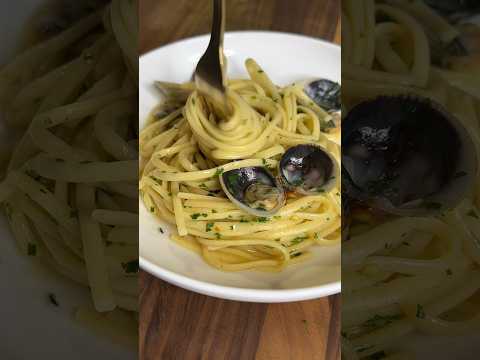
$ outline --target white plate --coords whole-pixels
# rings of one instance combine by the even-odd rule
[[[85,288],[74,284],[41,266],[35,266],[30,259],[19,255],[13,238],[4,216],[0,212],[0,290],[2,307],[0,305],[0,358],[7,360],[42,359],[63,359],[80,360],[97,358],[125,360],[134,358],[136,353],[114,344],[108,339],[95,335],[91,330],[83,328],[73,321],[73,311],[76,306],[89,300],[89,291]],[[41,0],[0,1],[0,32],[3,36],[0,45],[0,64],[4,64],[11,59],[15,52],[22,28],[38,6],[45,2]],[[3,126],[0,110],[0,143],[10,142],[10,135]],[[48,293],[54,293],[60,305],[58,308],[49,303]]]
[[[172,242],[169,238],[170,227],[161,223],[146,210],[140,201],[140,267],[158,277],[178,286],[207,295],[234,300],[258,302],[283,302],[304,300],[322,297],[340,292],[341,264],[340,246],[326,247],[315,247],[313,259],[304,264],[290,268],[281,273],[264,273],[251,271],[238,273],[221,272],[209,266],[198,256]],[[283,85],[299,80],[315,77],[322,77],[341,82],[341,51],[339,46],[303,36],[282,33],[266,32],[233,32],[225,35],[225,52],[228,59],[229,77],[248,77],[244,67],[245,60],[250,57],[258,61],[276,84]],[[140,127],[142,128],[149,112],[160,100],[159,94],[153,87],[154,80],[177,82],[188,81],[197,63],[207,46],[209,37],[201,36],[171,44],[148,53],[140,58],[140,102],[139,111]],[[159,230],[160,225],[165,231],[162,235]]]

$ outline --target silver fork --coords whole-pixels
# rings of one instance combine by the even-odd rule
[[[197,88],[203,95],[208,97],[213,103],[215,107],[225,115],[230,114],[231,110],[227,102],[226,89],[226,59],[223,52],[223,45],[225,26],[226,11],[225,6],[225,0],[213,0],[213,18],[210,41],[207,49],[198,63],[195,71],[193,77]]]

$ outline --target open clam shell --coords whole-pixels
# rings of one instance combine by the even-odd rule
[[[246,167],[224,172],[220,177],[220,183],[226,195],[236,206],[250,214],[260,217],[266,217],[274,215],[285,203],[285,193],[283,188],[274,176],[264,167]]]
[[[319,146],[311,144],[304,144],[290,147],[282,157],[279,163],[279,175],[285,187],[298,193],[304,195],[311,195],[326,192],[332,189],[336,184],[338,180],[337,178],[339,167],[336,160],[329,153]]]
[[[367,202],[369,206],[391,213],[406,216],[435,214],[454,207],[471,191],[477,172],[477,157],[474,143],[460,121],[446,111],[439,105],[427,99],[408,97],[381,97],[356,105],[345,118],[342,125],[342,175],[343,185],[351,197],[361,201]]]

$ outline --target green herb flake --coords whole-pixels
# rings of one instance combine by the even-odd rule
[[[198,219],[200,217],[200,213],[195,213],[191,215],[191,218],[194,220]]]
[[[137,259],[129,262],[123,263],[122,261],[121,265],[126,274],[134,273],[138,273],[139,269],[139,260]]]
[[[446,270],[446,275],[450,276],[454,274],[453,273],[451,269],[449,268],[447,269]]]
[[[153,207],[154,206],[150,207],[150,212],[153,213],[155,212],[155,208]]]
[[[257,222],[264,223],[269,221],[270,220],[266,217],[258,217],[257,220]]]
[[[216,238],[219,239],[221,238],[221,234],[219,233],[215,233]]]
[[[262,159],[262,164],[265,165],[267,164],[267,162],[265,158]]]
[[[260,69],[259,71],[258,69],[258,73],[264,73],[264,70]]]
[[[361,325],[363,326],[372,329],[383,327],[392,323],[393,321],[401,319],[401,315],[382,315],[376,314],[376,315],[369,319]]]
[[[425,310],[424,309],[422,305],[418,304],[417,303],[416,318],[420,319],[424,319],[426,316]]]
[[[214,209],[213,208],[211,212],[214,213],[218,213],[218,211]]]
[[[36,256],[37,252],[37,245],[32,243],[28,243],[27,248],[27,255],[30,256]]]
[[[163,234],[164,232],[163,228],[159,227],[159,232]]]
[[[240,223],[248,223],[249,221],[245,219],[240,219]]]
[[[53,293],[49,293],[48,295],[48,299],[50,303],[56,307],[59,307],[60,306],[58,302],[55,294]]]
[[[206,232],[210,232],[212,229],[214,225],[214,223],[207,223],[206,226]]]
[[[231,225],[230,228],[232,230],[236,229],[235,228],[234,225]]]
[[[434,210],[442,208],[442,204],[437,202],[427,202],[427,201],[423,204],[426,209]]]
[[[214,176],[221,176],[219,175],[223,174],[224,170],[223,168],[218,168],[215,173]]]
[[[307,236],[303,236],[301,237],[297,237],[292,240],[291,240],[290,244],[293,245],[297,245],[304,241],[305,240],[309,238]]]
[[[292,255],[291,254],[291,258],[295,258],[300,256],[304,253],[300,252],[297,252],[299,253],[296,253]]]
[[[479,219],[479,217],[473,209],[471,209],[467,214],[467,216],[473,217],[474,218]]]
[[[460,171],[456,173],[453,177],[455,179],[466,176],[467,174],[468,173],[464,171]]]

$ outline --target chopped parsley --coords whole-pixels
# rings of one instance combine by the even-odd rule
[[[214,213],[218,213],[218,211],[214,209],[213,208],[211,212]]]
[[[36,256],[37,252],[37,248],[36,244],[30,243],[28,243],[27,248],[27,255],[30,256]]]
[[[257,71],[259,72],[257,73],[263,73],[265,72],[261,69]]]
[[[48,296],[48,298],[51,304],[57,307],[59,307],[59,304],[56,298],[56,295],[52,293],[49,293]]]
[[[434,210],[436,209],[440,209],[442,206],[442,204],[437,202],[431,202],[425,201],[424,204],[423,204],[426,209]]]
[[[29,169],[25,171],[25,174],[30,177],[34,179],[34,180],[38,180],[40,177],[40,175],[33,170],[31,169]]]
[[[296,253],[292,255],[291,254],[291,258],[295,258],[300,256],[304,253],[300,252],[297,252],[299,253]]]
[[[245,219],[240,219],[240,223],[248,223],[249,221]]]
[[[257,220],[257,222],[264,223],[269,221],[270,220],[266,217],[258,217]]]
[[[401,319],[401,315],[380,315],[376,314],[376,315],[369,319],[365,322],[363,324],[364,327],[367,327],[372,329],[380,327],[383,327],[392,323],[393,321]]]
[[[223,174],[224,170],[223,168],[218,168],[215,173],[214,176],[221,176],[219,175]]]
[[[150,207],[150,212],[153,213],[155,212],[155,208],[153,207],[154,206]]]
[[[290,243],[292,245],[297,245],[304,241],[305,240],[309,238],[306,236],[302,236],[304,237],[297,237],[293,239]]]
[[[300,179],[296,179],[298,180],[294,180],[292,183],[292,185],[296,186],[300,186],[304,184],[304,180]]]
[[[423,319],[426,317],[426,314],[424,309],[422,305],[418,304],[417,303],[416,318]]]
[[[450,276],[454,274],[453,273],[451,269],[449,268],[447,269],[446,270],[446,275]]]
[[[467,214],[468,216],[473,217],[477,219],[479,219],[479,217],[473,209],[471,209]]]
[[[207,223],[206,226],[206,232],[210,232],[212,229],[214,225],[214,223]]]
[[[454,174],[453,178],[455,179],[466,176],[467,174],[468,173],[464,171],[460,171],[458,172],[455,174]]]
[[[266,165],[267,163],[266,159],[264,157],[262,160],[263,165]]]
[[[134,273],[138,273],[139,269],[139,260],[137,259],[129,262],[123,263],[122,261],[121,265],[126,274]]]
[[[221,234],[219,233],[215,233],[216,238],[219,239],[221,238]]]
[[[159,227],[159,232],[163,234],[164,232],[163,228]]]
[[[238,182],[240,178],[239,174],[237,173],[229,173],[227,177],[228,177],[228,181],[232,184],[234,184],[238,183]]]

